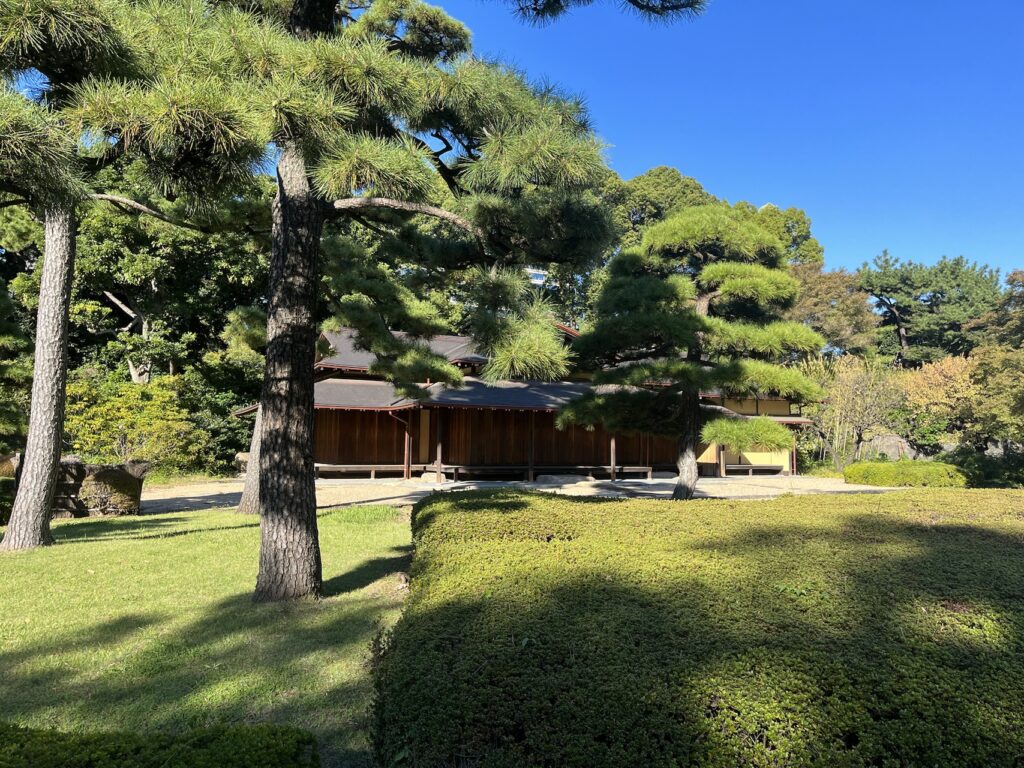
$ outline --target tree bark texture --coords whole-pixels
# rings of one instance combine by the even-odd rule
[[[700,417],[700,398],[698,392],[684,392],[682,396],[682,424],[679,440],[679,451],[677,459],[677,467],[678,475],[676,484],[673,490],[673,500],[690,500],[695,492],[698,476],[697,450],[699,443]]]
[[[259,461],[262,436],[262,410],[258,406],[256,414],[246,470],[245,480],[242,495],[237,509],[237,513],[248,514],[259,514],[260,510],[259,487],[260,468]]]
[[[68,317],[75,258],[76,221],[74,204],[67,203],[51,205],[44,214],[45,235],[44,258],[37,315],[36,340],[28,434],[17,493],[6,533],[0,545],[2,550],[22,550],[53,543],[50,528],[53,498],[59,472],[65,409],[65,387],[67,375],[67,339]]]
[[[261,549],[255,600],[268,601],[320,595],[322,584],[322,572],[317,527],[312,435],[313,423],[313,370],[316,337],[315,307],[318,284],[318,257],[324,210],[310,183],[303,155],[297,145],[286,142],[277,167],[277,190],[273,205],[272,251],[269,275],[266,367],[260,407],[262,422],[259,464],[259,491],[261,522]]]

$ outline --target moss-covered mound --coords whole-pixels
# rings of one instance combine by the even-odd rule
[[[844,471],[844,478],[847,483],[892,487],[936,487],[961,488],[967,486],[967,477],[957,466],[934,461],[919,461],[903,460],[894,462],[859,462],[848,466]]]
[[[313,737],[307,732],[295,728],[280,726],[225,727],[204,729],[177,735],[153,734],[97,733],[85,735],[28,729],[0,723],[0,766],[7,768],[316,768],[319,764]]]
[[[408,604],[377,665],[376,745],[382,765],[430,767],[608,766],[1017,766],[1024,752],[1024,491],[925,490],[873,495],[813,496],[754,502],[672,502],[576,500],[503,491],[433,496],[419,506],[414,527],[417,545]]]

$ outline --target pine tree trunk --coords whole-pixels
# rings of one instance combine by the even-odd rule
[[[246,470],[245,481],[241,498],[236,512],[244,514],[259,514],[260,510],[259,487],[260,465],[259,467],[260,448],[262,437],[262,420],[261,416],[262,410],[258,406],[256,414]]]
[[[259,492],[261,516],[261,550],[255,600],[268,601],[319,595],[323,585],[317,525],[312,442],[313,414],[313,369],[315,349],[315,305],[318,286],[318,256],[323,219],[321,204],[310,185],[304,158],[296,144],[285,144],[277,169],[277,189],[273,209],[265,379],[261,398],[262,428],[259,462]]]
[[[45,237],[43,271],[39,294],[33,378],[28,434],[17,494],[6,533],[0,544],[2,550],[22,550],[53,543],[50,528],[53,498],[58,477],[63,434],[67,369],[67,339],[68,317],[75,257],[75,211],[73,203],[51,206],[45,212]]]
[[[699,442],[700,416],[700,398],[697,392],[687,392],[682,395],[683,423],[679,441],[679,453],[677,459],[678,478],[673,491],[673,500],[690,500],[695,493],[698,476],[697,450]]]

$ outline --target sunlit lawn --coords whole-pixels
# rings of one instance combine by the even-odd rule
[[[366,713],[372,689],[368,667],[369,647],[379,625],[395,620],[403,594],[398,573],[407,569],[409,530],[407,517],[390,507],[359,507],[323,513],[320,522],[327,600],[289,605],[255,605],[249,598],[255,582],[259,537],[257,521],[228,510],[55,523],[56,547],[0,557],[0,718],[18,724],[77,732],[96,730],[173,730],[216,723],[283,722],[310,729],[319,737],[324,765],[362,765],[368,763]]]

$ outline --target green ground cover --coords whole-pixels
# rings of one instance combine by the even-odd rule
[[[366,712],[372,689],[368,664],[371,644],[379,626],[395,620],[402,598],[398,573],[408,566],[409,518],[389,507],[361,507],[324,513],[320,521],[327,599],[291,605],[254,605],[249,597],[257,575],[258,521],[223,510],[114,519],[88,519],[54,523],[58,546],[0,557],[2,605],[0,612],[0,720],[33,728],[55,729],[77,737],[102,731],[125,733],[177,733],[220,726],[259,723],[282,724],[308,729],[318,738],[323,765],[364,765],[369,763]]]
[[[660,502],[578,500],[505,491],[433,497],[420,504],[414,527],[416,553],[410,597],[376,670],[375,742],[382,765],[503,767],[520,766],[1018,766],[1024,762],[1024,491],[924,489],[872,495],[786,497],[771,501]]]

